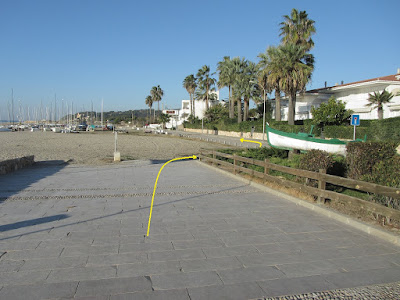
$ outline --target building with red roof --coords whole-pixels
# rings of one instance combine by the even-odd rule
[[[311,111],[312,106],[319,107],[321,103],[327,102],[330,97],[334,96],[337,100],[341,100],[346,103],[346,108],[352,110],[355,114],[359,114],[361,119],[378,119],[377,109],[366,105],[368,102],[369,95],[375,92],[381,92],[385,89],[395,95],[390,102],[383,105],[384,114],[384,118],[396,117],[400,116],[400,68],[396,74],[385,76],[349,83],[343,83],[332,86],[326,86],[322,88],[310,90],[297,94],[296,105],[296,120],[307,119],[312,118]],[[281,110],[282,120],[287,120],[288,102],[287,96],[282,98]]]

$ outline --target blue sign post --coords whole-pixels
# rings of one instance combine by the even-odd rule
[[[360,116],[358,115],[353,114],[351,117],[351,125],[355,126],[354,127],[353,140],[357,139],[356,138],[356,126],[359,126],[360,124]]]

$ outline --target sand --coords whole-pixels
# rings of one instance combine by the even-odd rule
[[[70,133],[36,132],[24,131],[22,132],[0,132],[0,161],[30,155],[34,155],[36,161],[62,160],[74,164],[102,165],[101,164],[113,163],[114,151],[114,134],[111,132],[92,132]],[[225,147],[221,144],[211,143],[201,141],[185,139],[168,135],[162,135],[138,133],[120,133],[118,136],[118,149],[122,160],[142,160],[146,159],[161,160],[165,160],[183,156],[190,156],[199,153],[201,148],[210,149],[220,149]]]

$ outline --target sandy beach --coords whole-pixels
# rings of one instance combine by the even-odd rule
[[[24,131],[20,132],[0,132],[0,161],[23,156],[31,155],[35,155],[35,161],[62,160],[74,164],[82,164],[95,165],[113,163],[114,143],[114,134],[111,132],[83,132],[76,134],[71,134],[47,132],[35,132]],[[118,150],[121,154],[121,160],[161,159],[162,160],[183,156],[197,154],[201,148],[210,149],[220,149],[225,147],[220,144],[184,139],[168,135],[161,135],[137,133],[131,133],[127,134],[118,134]]]

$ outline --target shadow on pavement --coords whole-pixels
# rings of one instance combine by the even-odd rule
[[[50,222],[57,221],[68,218],[69,216],[65,214],[60,214],[56,215],[50,216],[45,217],[28,220],[13,223],[5,225],[0,225],[0,232],[5,232],[5,231],[18,229],[24,227],[32,226]]]
[[[148,206],[142,207],[119,212],[101,216],[96,217],[67,224],[65,224],[48,228],[37,230],[30,232],[19,234],[2,238],[0,238],[0,241],[14,238],[18,238],[22,236],[50,230],[50,229],[54,229],[67,227],[72,225],[83,224],[87,222],[96,220],[103,219],[114,216],[133,212],[138,211],[150,209],[150,205]],[[153,207],[159,207],[191,199],[198,198],[209,195],[215,194],[217,192],[206,192],[206,193],[189,197],[187,197],[171,201],[158,204],[154,204]],[[244,184],[246,185],[242,185],[235,187],[229,188],[218,191],[219,192],[224,192],[233,190],[249,186],[249,184]]]
[[[58,172],[69,164],[65,161],[59,160],[52,160],[50,161],[42,161],[36,162],[33,166],[22,169],[15,172],[6,174],[4,175],[0,175],[0,203],[4,202],[8,198],[19,193],[21,191],[29,187],[34,183]]]

